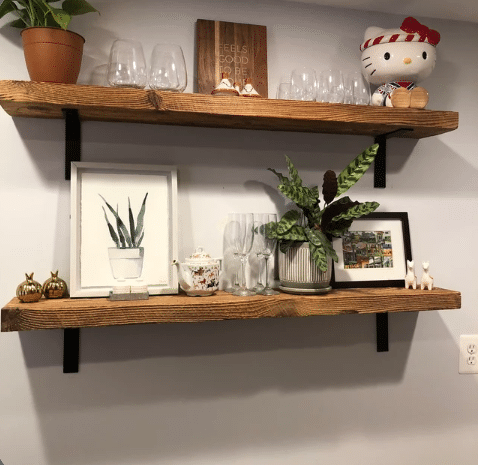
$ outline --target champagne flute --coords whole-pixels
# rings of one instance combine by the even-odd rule
[[[232,231],[233,233],[233,248],[234,254],[238,254],[241,262],[241,281],[240,288],[232,293],[233,295],[242,296],[251,296],[256,295],[256,293],[248,289],[246,283],[246,279],[245,266],[247,261],[248,255],[252,249],[254,236],[254,217],[253,213],[237,213],[233,215]]]
[[[277,214],[263,214],[261,218],[261,224],[259,227],[259,232],[261,240],[262,245],[260,250],[260,254],[265,260],[265,274],[266,272],[265,289],[257,294],[264,295],[276,295],[280,293],[274,290],[270,285],[269,281],[269,273],[268,260],[272,255],[275,249],[276,243],[276,239],[269,236],[269,224],[277,222]]]
[[[260,228],[262,224],[264,214],[260,213],[254,213],[254,238],[252,250],[255,255],[258,264],[257,283],[252,289],[254,291],[258,294],[266,288],[262,282],[263,255],[261,253],[263,249],[263,242],[262,237],[260,233]]]
[[[226,247],[225,251],[226,250],[233,250],[234,235],[235,227],[234,229],[235,221],[235,213],[229,213],[227,223],[225,227],[224,234],[224,243]],[[240,288],[239,279],[239,267],[237,262],[239,261],[239,255],[234,252],[232,254],[233,258],[234,272],[232,278],[233,282],[231,286],[225,289],[225,292],[232,293]]]

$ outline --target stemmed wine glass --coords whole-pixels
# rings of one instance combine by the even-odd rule
[[[235,213],[229,213],[227,223],[225,227],[224,234],[224,242],[226,249],[224,250],[233,251],[234,231]],[[232,253],[233,263],[231,263],[234,272],[232,278],[232,282],[231,286],[225,289],[225,292],[232,293],[240,288],[239,279],[239,267],[237,262],[239,262],[239,257],[237,253]]]
[[[276,239],[269,236],[269,223],[277,223],[277,215],[268,213],[261,215],[260,224],[258,228],[258,232],[260,240],[261,247],[258,253],[265,259],[265,271],[266,275],[265,288],[257,294],[264,295],[276,295],[280,293],[274,290],[269,283],[269,274],[268,261],[275,249],[276,243]]]
[[[241,263],[241,281],[240,288],[233,292],[233,295],[242,296],[251,296],[256,295],[256,293],[248,289],[246,283],[246,278],[245,267],[248,256],[252,248],[254,236],[254,217],[253,213],[236,213],[232,215],[233,221],[231,225],[233,236],[233,252],[239,256]]]
[[[263,242],[262,237],[259,231],[262,224],[264,214],[260,213],[254,213],[254,238],[252,250],[253,253],[256,257],[258,266],[257,281],[256,285],[251,289],[258,294],[265,289],[265,287],[262,281],[263,273],[263,257],[262,253],[263,247]]]

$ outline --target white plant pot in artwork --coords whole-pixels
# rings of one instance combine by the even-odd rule
[[[108,250],[109,259],[113,277],[116,279],[132,279],[139,278],[142,273],[144,257],[144,247],[134,248],[122,248],[110,247]]]
[[[286,292],[301,294],[317,294],[329,292],[332,289],[330,284],[333,264],[329,258],[327,271],[323,271],[318,268],[311,256],[309,244],[305,242],[298,247],[292,247],[288,249],[286,253],[280,252],[278,256],[279,260],[279,277],[281,284],[280,289]]]

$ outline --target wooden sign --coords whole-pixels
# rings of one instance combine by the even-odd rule
[[[266,26],[206,20],[198,19],[197,24],[197,93],[210,94],[221,81],[222,73],[229,73],[229,77],[232,81],[238,83],[242,87],[245,79],[251,78],[253,87],[263,97],[268,98],[267,47]]]

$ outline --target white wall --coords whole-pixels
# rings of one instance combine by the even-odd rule
[[[441,136],[419,140],[389,139],[387,189],[374,191],[371,172],[350,192],[355,199],[380,201],[380,211],[408,211],[415,262],[429,259],[436,286],[462,291],[462,310],[390,314],[390,352],[375,353],[375,316],[344,316],[82,329],[80,373],[62,375],[62,332],[58,330],[0,334],[0,459],[5,465],[234,464],[310,464],[471,465],[477,463],[477,375],[458,375],[458,342],[460,334],[477,333],[477,24],[417,18],[441,33],[436,70],[424,84],[431,94],[430,109],[459,111],[460,129]],[[179,168],[180,257],[187,255],[198,245],[206,245],[213,255],[222,254],[222,221],[229,210],[283,211],[284,203],[275,190],[276,179],[266,168],[284,169],[284,153],[294,160],[306,182],[319,184],[325,169],[339,170],[372,141],[369,137],[172,127],[88,122],[82,125],[83,161],[177,164]],[[272,98],[282,75],[296,66],[308,63],[318,70],[331,66],[359,70],[359,46],[366,26],[398,27],[404,17],[273,1],[238,2],[181,0],[174,2],[96,0],[101,15],[75,18],[71,28],[88,39],[80,82],[86,84],[105,62],[114,37],[140,38],[148,57],[155,42],[175,41],[184,48],[189,74],[188,92],[192,91],[195,19],[200,18],[262,24],[268,27],[269,87]],[[63,121],[13,119],[0,109],[1,154],[0,213],[1,222],[0,302],[8,303],[27,271],[43,282],[53,269],[69,277],[69,183],[63,179]],[[28,79],[17,30],[0,28],[0,79]]]

